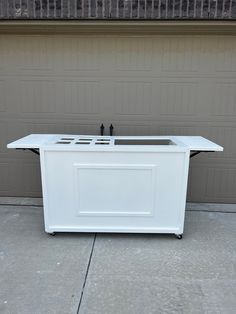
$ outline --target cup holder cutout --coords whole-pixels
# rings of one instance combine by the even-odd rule
[[[74,144],[90,144],[90,142],[80,141],[79,141]]]
[[[65,141],[63,140],[67,141],[71,141],[75,139],[73,138],[61,138],[60,141]]]
[[[96,142],[95,145],[109,145],[111,143],[109,142]]]
[[[68,141],[60,141],[56,142],[56,144],[70,144],[72,142]]]

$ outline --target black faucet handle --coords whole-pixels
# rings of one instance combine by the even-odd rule
[[[111,124],[109,128],[110,130],[110,136],[114,135],[113,134],[113,130],[114,128],[112,124]]]
[[[105,127],[104,128],[103,122],[100,127],[100,135],[103,136],[104,135],[104,131]]]

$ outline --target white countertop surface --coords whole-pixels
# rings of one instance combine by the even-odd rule
[[[27,136],[26,136],[8,144],[7,147],[10,148],[30,148],[34,148],[38,149],[39,148],[46,143],[53,139],[56,135],[54,134],[31,134]]]
[[[176,138],[184,144],[192,151],[223,151],[223,147],[203,137],[199,136],[173,136],[173,138]]]
[[[97,139],[108,139],[111,144],[106,146],[114,146],[114,140],[117,139],[169,139],[176,143],[177,147],[184,147],[192,151],[223,151],[223,147],[203,137],[199,136],[115,136],[111,137],[107,136],[83,135],[53,134],[32,134],[27,136],[10,143],[6,146],[9,148],[25,149],[30,148],[39,149],[45,146],[65,147],[70,148],[68,147],[72,145],[56,145],[56,142],[63,138],[76,138],[78,141],[78,138],[89,138],[93,139],[93,143]],[[104,144],[103,149],[106,148]],[[86,146],[85,144],[80,146]]]

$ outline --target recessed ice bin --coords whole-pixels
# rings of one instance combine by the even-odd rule
[[[174,145],[174,144],[171,140],[167,139],[116,139],[115,141],[115,145]]]
[[[190,157],[204,151],[223,151],[222,147],[201,137],[168,136],[140,137],[133,137],[66,135],[41,135],[31,135],[9,144],[9,148],[27,149],[40,154],[40,158],[43,192],[45,229],[47,233],[64,232],[108,232],[173,233],[181,237],[183,232],[188,173]]]

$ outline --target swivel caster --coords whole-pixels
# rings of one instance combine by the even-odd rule
[[[54,232],[48,233],[50,236],[55,236],[57,234]]]
[[[182,234],[175,234],[176,238],[178,239],[182,239]]]

